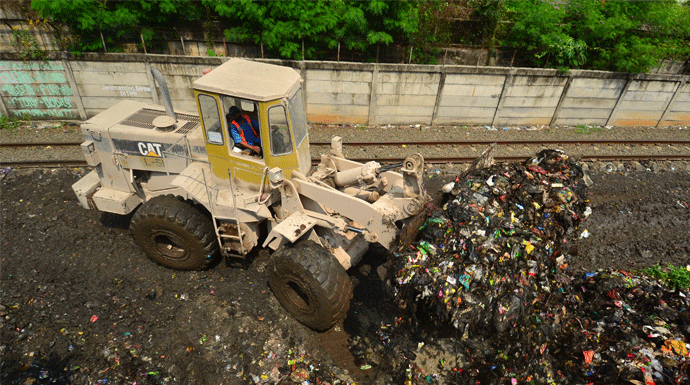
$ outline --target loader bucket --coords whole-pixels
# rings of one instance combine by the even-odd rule
[[[437,202],[436,201],[425,204],[423,208],[419,213],[405,221],[405,224],[401,230],[398,237],[398,250],[401,250],[410,245],[416,241],[421,227],[426,221],[429,214]]]

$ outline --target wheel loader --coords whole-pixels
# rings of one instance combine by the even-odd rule
[[[152,74],[159,87],[164,106],[133,101],[122,101],[80,125],[84,140],[81,147],[91,171],[72,186],[83,208],[131,216],[130,229],[135,242],[151,260],[166,267],[183,270],[205,269],[219,257],[243,257],[259,246],[273,250],[267,269],[269,285],[282,306],[299,321],[314,330],[327,330],[346,315],[352,295],[352,288],[346,270],[358,263],[371,244],[378,244],[389,250],[406,223],[421,212],[428,199],[422,183],[424,160],[420,154],[410,155],[401,165],[383,166],[376,162],[361,163],[348,160],[342,153],[342,138],[334,137],[328,154],[321,155],[319,164],[312,167],[302,80],[293,68],[233,58],[201,76],[192,83],[198,113],[174,111],[165,80],[160,72],[153,67]],[[257,123],[260,151],[251,151],[234,142],[230,132],[229,113],[232,109]]]

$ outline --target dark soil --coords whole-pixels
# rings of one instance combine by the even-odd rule
[[[630,172],[628,173],[595,173],[591,175],[594,185],[589,188],[593,215],[580,226],[582,230],[586,229],[591,233],[590,237],[580,240],[580,258],[575,260],[571,267],[575,272],[615,269],[632,270],[641,269],[659,263],[663,266],[671,264],[677,267],[690,264],[690,180],[688,172],[665,172],[661,173],[647,172]]]
[[[386,257],[374,252],[350,272],[354,286],[354,298],[346,320],[326,333],[315,333],[293,320],[275,299],[268,286],[264,270],[269,256],[266,251],[256,252],[247,261],[224,261],[202,272],[183,272],[166,269],[149,261],[135,245],[127,229],[129,218],[103,214],[81,208],[70,186],[85,173],[80,169],[10,170],[2,175],[0,204],[2,208],[2,254],[0,298],[0,351],[2,355],[0,383],[7,384],[106,384],[160,383],[204,384],[293,383],[317,374],[335,384],[337,379],[362,383],[398,381],[400,374],[376,374],[376,366],[368,370],[348,349],[353,340],[374,350],[382,343],[374,339],[376,329],[400,316],[375,271]],[[690,264],[690,181],[688,172],[633,172],[589,173],[594,183],[589,190],[593,214],[579,227],[591,234],[577,242],[578,256],[568,267],[572,275],[604,269],[636,270],[656,264],[682,266]],[[426,181],[432,193],[451,176],[433,174]]]

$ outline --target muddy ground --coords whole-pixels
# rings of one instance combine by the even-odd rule
[[[328,332],[318,334],[297,323],[278,304],[267,285],[264,270],[269,256],[267,252],[257,252],[247,261],[224,261],[203,272],[176,272],[149,262],[135,245],[127,229],[127,219],[80,208],[70,186],[85,173],[80,169],[34,169],[30,170],[3,170],[1,183],[2,237],[0,304],[1,383],[5,384],[151,384],[155,383],[194,384],[299,383],[316,373],[334,383],[402,383],[402,373],[381,373],[376,365],[365,366],[350,353],[349,344],[356,337],[377,345],[374,330],[406,314],[399,313],[384,291],[375,269],[387,258],[375,252],[350,271],[355,287],[353,303],[345,321]],[[594,184],[589,190],[593,213],[582,225],[591,235],[577,244],[578,254],[568,268],[574,276],[600,269],[636,270],[659,263],[685,267],[690,261],[690,180],[688,172],[656,172],[646,171],[589,172]],[[449,176],[433,174],[427,181],[433,192]],[[420,338],[418,334],[410,333],[410,338]]]

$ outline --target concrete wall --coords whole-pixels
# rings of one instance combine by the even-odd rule
[[[264,60],[272,63],[290,66],[296,69],[304,79],[308,117],[311,123],[376,124],[472,125],[514,126],[519,125],[571,125],[588,124],[625,126],[640,125],[653,126],[690,125],[690,75],[631,74],[574,70],[564,73],[553,70],[519,68],[377,64]],[[0,53],[0,114],[15,116],[29,115],[32,119],[66,119],[85,120],[126,98],[159,103],[159,93],[150,72],[152,66],[158,68],[166,78],[175,108],[192,112],[196,110],[191,85],[204,69],[220,65],[226,58],[130,54],[87,54],[81,57],[53,56],[47,62],[22,62],[10,53]]]
[[[0,106],[0,114],[16,116],[22,116],[27,115],[33,118],[52,119],[74,119],[80,117],[79,105],[81,98],[77,91],[77,87],[67,67],[70,64],[60,61],[39,62],[0,61],[0,95],[2,95]]]
[[[341,122],[343,116],[348,116],[351,123],[367,124],[369,117],[369,111],[372,77],[372,72],[362,70],[358,71],[348,70],[337,71],[316,69],[307,69],[305,77],[310,81],[305,85],[307,92],[307,112],[310,120],[326,123],[336,123]]]
[[[413,66],[389,65],[384,65],[378,73],[374,88],[375,96],[372,102],[374,120],[370,123],[377,124],[428,124],[432,119],[441,73],[411,70]]]

